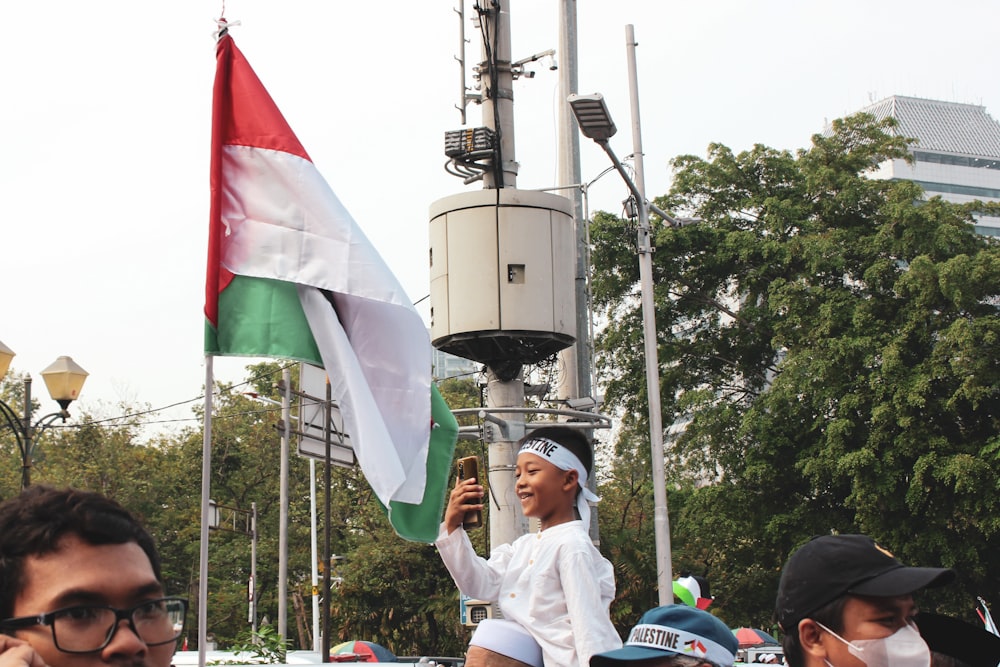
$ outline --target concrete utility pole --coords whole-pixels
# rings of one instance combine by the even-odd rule
[[[528,521],[524,516],[515,491],[515,479],[514,475],[517,453],[514,445],[525,433],[523,413],[499,413],[492,415],[506,422],[505,427],[493,422],[485,427],[495,434],[496,440],[489,442],[489,508],[490,542],[491,548],[510,543],[528,532]],[[487,409],[509,407],[523,407],[525,398],[523,378],[520,372],[512,381],[501,381],[491,368],[487,375]]]
[[[507,2],[491,10],[495,24],[496,40],[491,45],[487,37],[482,46],[481,80],[484,92],[482,110],[484,124],[498,133],[502,161],[500,183],[494,169],[484,173],[484,189],[516,188],[517,165],[515,157],[510,17]],[[489,476],[490,548],[511,542],[527,532],[527,524],[514,491],[515,480],[514,473],[517,453],[514,449],[516,442],[524,435],[524,415],[520,413],[502,413],[495,415],[507,422],[504,429],[494,423],[488,426],[496,438],[489,443]],[[523,407],[525,398],[523,377],[520,371],[512,380],[501,380],[493,368],[489,368],[487,377],[486,408]]]
[[[576,343],[559,353],[561,376],[557,394],[560,399],[592,396],[589,319],[587,226],[583,209],[582,190],[578,187],[569,187],[582,182],[581,171],[579,136],[570,107],[565,102],[570,94],[578,93],[578,72],[576,0],[560,0],[558,53],[560,60],[557,97],[561,102],[557,111],[558,124],[557,185],[568,188],[560,192],[573,202],[573,214],[576,225],[576,271],[575,276],[576,314]]]
[[[578,90],[577,0],[560,0],[558,23],[559,29],[558,50],[560,65],[558,82],[557,137],[557,185],[562,188],[561,193],[572,201],[576,241],[576,261],[574,289],[576,304],[576,343],[559,353],[560,382],[557,393],[559,399],[590,397],[594,395],[590,327],[589,266],[590,260],[587,212],[584,208],[582,182],[579,135],[571,108],[566,100]],[[595,543],[599,542],[598,514],[595,510],[591,515],[591,525],[587,528]],[[597,474],[592,474],[588,480],[588,487],[596,493],[597,487]],[[588,431],[587,435],[592,440],[594,431]]]
[[[491,7],[490,11],[495,22],[496,40],[491,44],[488,36],[483,44],[480,71],[483,90],[493,94],[483,94],[482,111],[484,125],[496,131],[498,135],[502,161],[501,170],[489,170],[485,172],[483,182],[486,189],[516,187],[517,165],[515,158],[513,102],[513,76],[512,72],[510,18],[507,2]]]

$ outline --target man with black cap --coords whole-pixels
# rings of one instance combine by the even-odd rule
[[[931,653],[912,621],[917,612],[912,594],[925,588],[947,584],[955,578],[951,569],[905,566],[870,537],[862,535],[828,535],[814,538],[792,554],[782,570],[776,605],[776,616],[784,635],[783,644],[786,663],[793,667],[929,667]]]

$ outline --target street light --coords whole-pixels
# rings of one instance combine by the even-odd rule
[[[36,438],[60,417],[64,423],[69,416],[68,407],[70,403],[78,398],[88,373],[67,356],[61,356],[41,373],[50,395],[60,406],[60,411],[45,415],[32,424],[31,377],[26,374],[23,380],[23,417],[19,417],[11,406],[0,399],[0,410],[9,427],[13,431],[22,460],[22,490],[30,485],[32,461]],[[0,341],[0,379],[5,375],[15,353]]]
[[[251,572],[248,584],[248,620],[251,624],[252,642],[258,643],[257,630],[258,585],[257,574],[257,546],[258,542],[257,521],[257,509],[256,502],[251,502],[251,510],[246,510],[230,506],[221,505],[210,499],[209,504],[209,529],[224,530],[248,535],[251,539]]]
[[[662,420],[652,276],[652,250],[648,213],[650,209],[675,226],[681,223],[648,202],[610,147],[609,140],[617,130],[601,94],[585,95],[570,94],[568,100],[583,135],[595,141],[606,152],[636,200],[639,216],[637,247],[638,246],[645,359],[654,497],[654,537],[656,550],[657,578],[660,605],[669,605],[673,602],[670,536],[665,481]]]

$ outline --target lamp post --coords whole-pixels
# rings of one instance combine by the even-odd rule
[[[583,135],[593,140],[606,152],[636,200],[639,218],[637,243],[638,247],[645,361],[654,499],[654,532],[657,568],[657,582],[660,606],[671,604],[673,600],[669,523],[666,494],[662,420],[652,276],[652,250],[648,212],[650,208],[672,224],[678,224],[675,219],[647,203],[643,194],[610,147],[609,140],[618,131],[600,94],[589,95],[569,95],[568,100]]]
[[[287,629],[287,560],[288,492],[289,438],[291,423],[289,389],[291,385],[290,376],[290,369],[286,367],[283,371],[281,384],[282,400],[278,401],[262,396],[255,392],[244,392],[244,394],[256,401],[280,407],[282,418],[278,427],[281,432],[280,459],[279,508],[279,529],[278,622],[279,636],[285,640]],[[317,561],[316,552],[315,468],[314,460],[310,458],[311,498],[311,536],[313,555],[313,572],[312,583],[313,591],[314,633],[318,620],[318,601],[315,592],[317,584],[316,565]]]
[[[251,572],[248,584],[248,620],[251,624],[251,630],[254,644],[258,642],[256,635],[258,629],[257,620],[258,587],[257,576],[257,545],[258,541],[257,522],[257,509],[256,502],[251,502],[251,511],[229,506],[221,505],[210,499],[209,504],[209,528],[217,530],[224,530],[248,535],[251,539]]]
[[[23,405],[23,417],[19,417],[11,406],[0,400],[0,410],[9,427],[13,431],[22,460],[22,490],[31,484],[32,459],[37,437],[59,418],[64,422],[70,415],[68,408],[69,404],[78,397],[88,373],[67,356],[61,356],[41,372],[50,395],[60,406],[60,411],[45,415],[33,423],[31,392],[32,378],[28,375],[24,376]],[[15,353],[0,341],[0,379],[5,375]]]

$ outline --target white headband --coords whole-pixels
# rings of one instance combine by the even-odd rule
[[[569,449],[550,439],[541,437],[531,437],[523,443],[518,453],[531,453],[547,460],[561,470],[576,470],[578,474],[578,483],[582,492],[577,496],[576,506],[586,529],[589,529],[590,519],[590,509],[588,501],[596,503],[601,499],[586,487],[588,475],[585,467],[578,457]]]
[[[624,646],[635,646],[663,650],[682,655],[703,658],[718,665],[732,665],[736,657],[728,649],[713,640],[685,630],[656,624],[642,624],[634,627],[631,631],[629,637]]]

